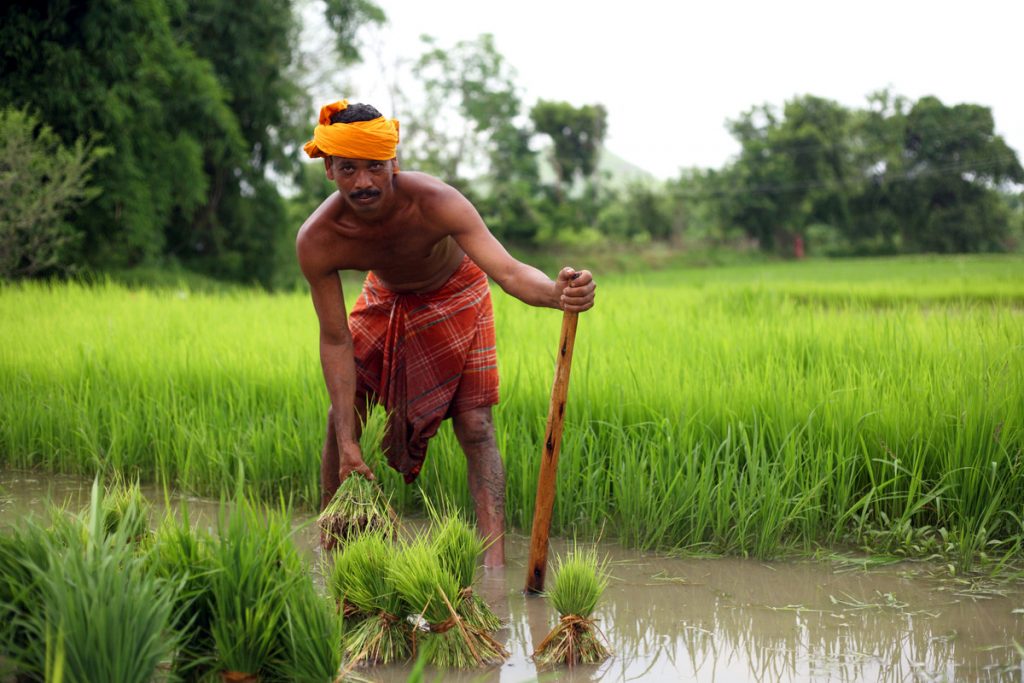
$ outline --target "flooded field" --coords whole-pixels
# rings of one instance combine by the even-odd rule
[[[509,625],[498,634],[513,656],[503,665],[490,670],[443,674],[444,681],[829,681],[1024,681],[1024,583],[955,580],[933,563],[904,563],[867,569],[854,562],[763,562],[731,558],[681,559],[635,552],[610,544],[599,548],[611,558],[613,579],[598,606],[596,617],[615,655],[601,666],[539,672],[528,656],[558,618],[544,599],[523,597],[528,538],[512,534],[507,545],[508,567],[484,573],[479,589]],[[27,514],[44,515],[48,501],[62,502],[78,510],[87,499],[91,483],[77,478],[0,471],[0,526],[13,524]],[[371,681],[405,681],[409,667],[357,669],[358,676]],[[206,499],[188,499],[190,511],[199,524],[211,522],[219,505]],[[296,542],[313,554],[316,534],[308,518],[297,518]],[[162,496],[150,489],[157,515],[164,511]],[[566,549],[565,539],[555,539],[552,557]]]

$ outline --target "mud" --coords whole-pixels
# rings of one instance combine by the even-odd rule
[[[427,673],[427,680],[512,682],[531,681],[1024,681],[1024,582],[954,578],[940,563],[908,562],[870,568],[857,561],[764,562],[731,558],[673,558],[633,551],[605,543],[598,550],[610,558],[613,578],[594,615],[614,652],[612,658],[598,666],[538,671],[529,656],[558,618],[543,598],[523,596],[529,539],[513,533],[507,540],[507,567],[484,572],[478,590],[508,624],[497,637],[512,653],[506,664],[486,671]],[[28,514],[44,515],[48,501],[64,502],[70,509],[80,509],[88,498],[90,483],[76,478],[0,471],[0,526],[11,524]],[[410,667],[394,666],[358,670],[358,675],[370,681],[406,681]],[[212,525],[219,505],[215,501],[187,498],[192,519]],[[296,519],[296,541],[306,552],[315,553],[317,530],[311,519]],[[147,489],[158,515],[166,509],[162,493]],[[555,539],[549,559],[566,550],[567,542]],[[183,499],[173,496],[169,503],[175,507]]]

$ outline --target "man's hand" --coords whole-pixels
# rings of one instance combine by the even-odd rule
[[[565,267],[559,272],[556,282],[556,292],[559,297],[562,309],[568,312],[581,312],[592,308],[594,304],[594,294],[596,287],[591,273],[586,270],[577,271],[570,267]]]
[[[355,473],[360,474],[370,481],[375,480],[375,476],[372,471],[364,462],[359,445],[353,442],[339,443],[339,483],[344,482],[350,474]]]

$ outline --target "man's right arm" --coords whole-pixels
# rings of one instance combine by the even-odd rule
[[[340,469],[339,474],[342,481],[351,471],[358,471],[372,480],[372,471],[365,465],[355,434],[355,402],[356,379],[352,337],[348,327],[342,288],[337,270],[326,267],[317,256],[318,249],[304,243],[301,234],[297,246],[300,266],[309,284],[313,303],[319,322],[319,346],[321,365],[332,408],[332,417],[338,444]]]

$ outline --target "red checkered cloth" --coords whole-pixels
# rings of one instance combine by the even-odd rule
[[[418,475],[426,456],[428,442],[444,419],[474,408],[497,404],[499,397],[494,321],[487,277],[467,256],[457,270],[441,288],[425,294],[397,293],[385,288],[372,272],[367,276],[362,291],[349,316],[358,381],[356,400],[381,403],[389,414],[383,445],[389,462],[410,484]]]

